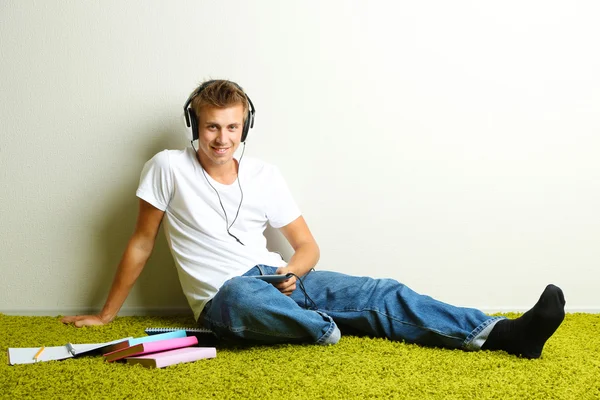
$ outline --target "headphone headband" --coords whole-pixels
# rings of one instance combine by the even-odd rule
[[[195,97],[199,95],[206,87],[212,83],[216,82],[216,80],[210,80],[205,82],[194,91],[188,98],[183,108],[186,121],[186,125],[192,129],[192,140],[198,140],[198,120],[195,112],[191,106],[191,103]],[[226,81],[236,86],[244,95],[248,103],[248,111],[244,123],[241,142],[245,142],[247,136],[250,128],[253,128],[254,123],[255,109],[253,104],[249,97],[239,85],[236,82]]]

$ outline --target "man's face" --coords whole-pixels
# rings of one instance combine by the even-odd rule
[[[231,107],[223,108],[219,108],[207,106],[202,107],[198,117],[199,141],[199,146],[198,153],[204,167],[217,166],[224,165],[232,161],[234,153],[240,143],[243,129],[243,124],[244,112],[243,105],[239,104]]]

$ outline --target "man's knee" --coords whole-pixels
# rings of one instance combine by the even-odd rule
[[[235,277],[224,283],[224,284],[219,290],[215,298],[220,305],[230,309],[237,309],[254,308],[257,301],[259,302],[260,296],[256,294],[260,291],[265,289],[264,282],[245,277]]]

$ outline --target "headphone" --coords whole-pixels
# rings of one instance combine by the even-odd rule
[[[184,105],[184,113],[187,126],[192,129],[192,139],[191,144],[194,148],[193,142],[199,138],[198,125],[198,120],[195,112],[190,105],[194,98],[200,94],[207,86],[217,81],[215,80],[211,80],[204,83],[191,94]],[[217,189],[211,184],[206,175],[204,168],[201,169],[208,184],[215,192],[219,200],[225,218],[226,228],[228,235],[235,239],[238,243],[245,246],[243,242],[230,232],[230,229],[236,221],[240,211],[243,200],[243,193],[240,182],[239,175],[237,179],[238,185],[240,189],[241,197],[239,206],[233,222],[229,224],[227,214]],[[242,91],[249,104],[248,112],[245,119],[241,138],[241,142],[244,143],[244,149],[245,151],[245,142],[249,129],[253,127],[255,111],[253,104],[251,100],[239,85],[231,81],[227,81]],[[243,151],[239,161],[240,165],[244,152]]]
[[[195,97],[199,95],[207,86],[217,81],[215,80],[209,80],[196,89],[188,98],[183,108],[187,127],[190,127],[192,131],[192,141],[198,140],[199,135],[198,130],[198,119],[195,112],[191,106],[191,103]],[[250,129],[253,128],[254,122],[255,109],[251,100],[241,87],[236,82],[226,81],[231,83],[244,93],[244,95],[247,100],[249,105],[243,128],[241,139],[241,142],[245,142]]]

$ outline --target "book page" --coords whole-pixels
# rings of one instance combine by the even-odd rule
[[[9,365],[24,364],[31,364],[37,362],[60,360],[74,357],[73,356],[66,346],[56,346],[54,347],[46,347],[38,358],[38,361],[34,360],[35,354],[39,351],[41,347],[27,348],[9,348],[8,353]]]
[[[133,339],[132,337],[127,337],[125,338],[119,339],[109,342],[104,343],[82,344],[70,344],[74,355],[76,356],[97,350],[101,349],[101,348],[109,346],[113,344],[122,342],[123,341]]]
[[[79,344],[70,344],[62,346],[45,347],[37,361],[34,358],[35,354],[39,351],[41,347],[27,348],[8,348],[8,360],[10,365],[25,364],[31,364],[37,362],[60,360],[70,358],[94,351],[121,341],[130,339],[133,337],[128,337],[105,343]],[[69,350],[69,346],[72,349],[73,353]]]

